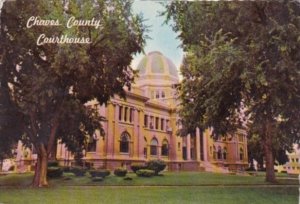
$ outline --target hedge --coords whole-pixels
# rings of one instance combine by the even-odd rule
[[[141,169],[136,171],[137,176],[142,177],[151,177],[155,175],[155,172],[152,170],[145,169]]]
[[[105,169],[100,169],[102,170],[90,170],[89,172],[92,177],[100,177],[105,178],[105,177],[110,175],[110,171]]]
[[[115,169],[114,171],[114,175],[121,177],[125,177],[127,173],[127,169],[125,168],[120,167],[120,168]]]

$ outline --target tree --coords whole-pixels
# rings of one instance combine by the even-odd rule
[[[84,104],[95,99],[100,105],[105,103],[115,94],[125,96],[124,86],[130,87],[135,74],[129,66],[134,54],[141,52],[145,42],[144,35],[145,28],[142,23],[141,17],[131,13],[131,2],[118,0],[107,1],[103,0],[71,0],[67,1],[55,0],[51,1],[45,0],[17,0],[4,2],[1,14],[1,71],[1,82],[8,92],[8,98],[12,103],[7,107],[14,107],[18,113],[16,116],[20,122],[21,132],[18,136],[25,145],[32,144],[37,152],[37,163],[33,182],[33,186],[39,187],[48,185],[46,174],[47,170],[47,160],[57,138],[67,145],[68,150],[73,151],[83,148],[87,137],[93,135],[96,129],[102,130],[101,122],[103,118],[98,114],[97,107],[88,107]],[[89,38],[88,43],[62,43],[58,40],[62,37],[71,38]],[[67,23],[71,18],[78,20],[89,20],[90,26],[83,26],[77,25],[67,28]],[[27,23],[31,16],[39,18],[41,24],[55,24],[51,26],[43,26],[33,25],[28,27]],[[49,44],[45,41],[37,42],[39,38],[55,41]],[[99,20],[97,25],[91,26],[92,20]],[[13,126],[8,129],[13,132]],[[0,116],[5,117],[8,113]]]
[[[190,132],[197,126],[202,128],[213,127],[215,136],[226,133],[247,125],[248,131],[252,133],[248,136],[258,135],[260,141],[263,146],[266,165],[266,181],[275,182],[274,165],[274,152],[280,149],[285,150],[300,139],[298,124],[300,109],[300,68],[299,64],[300,54],[300,43],[299,39],[300,29],[300,4],[295,1],[264,1],[262,2],[173,2],[166,5],[166,13],[167,21],[173,20],[173,29],[179,33],[179,37],[182,41],[182,46],[186,54],[181,70],[183,77],[183,81],[179,89],[182,102],[182,108],[180,112],[186,132]]]

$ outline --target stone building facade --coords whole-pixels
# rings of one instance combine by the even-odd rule
[[[224,171],[242,169],[248,165],[247,150],[247,140],[245,131],[240,130],[236,134],[221,138],[215,142],[210,136],[210,130],[201,133],[199,130],[195,130],[195,134],[184,137],[180,137],[175,134],[180,127],[180,119],[176,111],[179,104],[176,95],[174,85],[179,83],[178,71],[172,61],[164,56],[159,52],[151,52],[141,60],[137,68],[139,71],[139,76],[131,90],[126,91],[126,100],[122,99],[117,96],[111,99],[107,106],[100,106],[95,102],[91,102],[87,105],[97,107],[100,114],[107,119],[103,124],[106,136],[102,137],[96,132],[84,157],[85,160],[93,163],[94,167],[112,169],[121,166],[128,166],[133,163],[143,163],[148,160],[153,159],[161,159],[167,162],[169,170],[191,170]],[[71,158],[71,154],[66,151],[63,144],[58,144],[57,153],[57,159],[62,163]]]

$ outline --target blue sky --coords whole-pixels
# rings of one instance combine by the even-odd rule
[[[150,32],[146,34],[152,38],[146,41],[146,45],[144,49],[146,54],[152,51],[159,51],[168,58],[173,61],[177,68],[178,69],[181,63],[183,55],[183,50],[179,47],[180,41],[176,39],[177,35],[171,28],[169,25],[163,24],[165,18],[158,15],[158,11],[164,10],[164,7],[157,2],[159,1],[143,0],[135,0],[133,4],[133,12],[138,14],[142,12],[144,19],[147,19],[144,23],[150,27]],[[142,54],[135,56],[135,57],[132,63],[133,68],[135,68],[144,55]]]

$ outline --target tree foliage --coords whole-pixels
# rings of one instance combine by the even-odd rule
[[[216,136],[246,125],[251,135],[258,135],[260,141],[263,146],[267,169],[266,181],[275,181],[273,165],[274,161],[273,154],[274,150],[284,150],[290,147],[292,143],[298,141],[300,134],[298,125],[300,109],[300,66],[299,62],[300,56],[300,6],[298,2],[292,1],[264,1],[262,2],[173,2],[166,5],[167,10],[165,13],[168,20],[173,19],[173,29],[178,32],[186,55],[181,70],[183,77],[183,82],[180,88],[180,94],[183,101],[180,113],[183,118],[184,127],[186,132],[190,132],[197,126],[204,128],[213,127]]]
[[[92,136],[96,129],[102,130],[101,123],[103,119],[97,111],[96,107],[86,107],[86,103],[91,100],[97,100],[100,105],[106,103],[113,94],[125,95],[124,86],[131,87],[135,73],[129,66],[133,55],[142,51],[144,43],[144,28],[141,17],[131,13],[131,1],[77,0],[64,1],[58,0],[49,1],[45,0],[17,0],[12,2],[5,2],[1,14],[1,77],[1,85],[8,94],[7,99],[12,103],[7,106],[16,110],[22,134],[17,134],[24,144],[33,144],[37,151],[38,157],[34,185],[39,186],[47,185],[45,174],[45,160],[49,155],[56,140],[59,139],[66,144],[69,150],[74,151],[82,147],[88,135]],[[47,43],[37,46],[37,40],[42,33],[49,37],[66,35],[70,37],[81,37],[90,38],[92,43],[88,44],[71,44]],[[27,21],[32,16],[47,20],[58,20],[61,26],[34,26],[30,28],[26,27]],[[98,28],[87,26],[75,26],[67,28],[67,21],[72,17],[81,20],[89,20],[93,19],[100,20],[100,24]],[[7,117],[8,113],[1,112],[1,117]],[[9,128],[11,132],[14,126]]]

